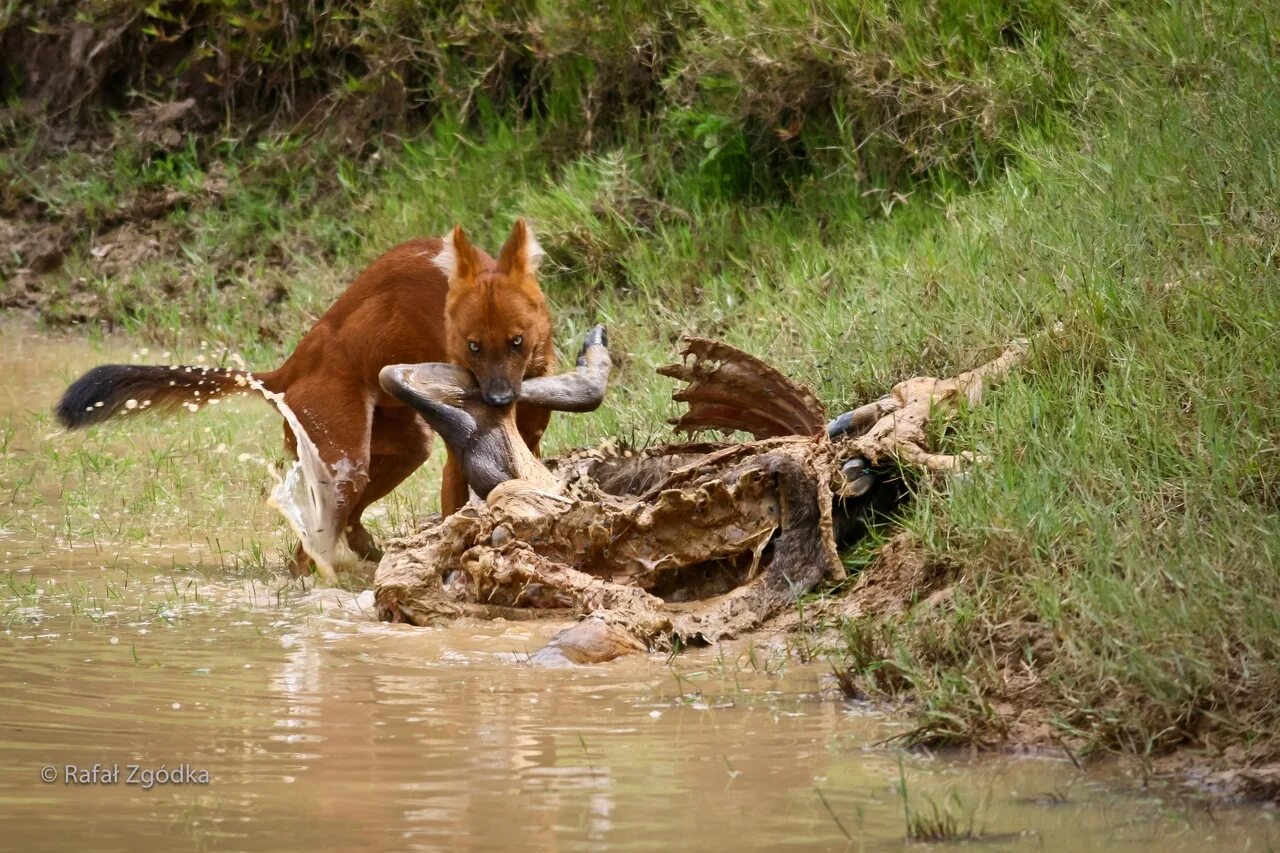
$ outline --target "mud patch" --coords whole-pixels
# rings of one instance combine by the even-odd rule
[[[1202,775],[1195,772],[1191,773],[1189,778],[1194,783],[1202,782],[1208,789],[1249,800],[1280,804],[1280,761],[1263,765],[1225,770],[1211,771]]]
[[[1153,760],[1150,773],[1159,776],[1184,779],[1186,785],[1197,790],[1236,800],[1280,805],[1280,760],[1265,749],[1234,744],[1214,756],[1200,750],[1184,749]]]
[[[94,313],[93,297],[86,276],[68,280],[59,287],[49,287],[46,277],[61,270],[67,258],[81,247],[89,274],[99,279],[125,275],[147,261],[177,255],[183,232],[164,221],[174,211],[194,204],[216,201],[226,189],[225,179],[215,174],[206,183],[202,192],[194,195],[173,188],[141,191],[133,200],[105,216],[90,217],[81,206],[55,217],[30,200],[10,206],[17,215],[0,217],[0,275],[4,279],[0,294],[0,308],[46,312],[55,299],[70,303],[73,316],[80,308],[87,317]]]
[[[111,277],[126,274],[138,265],[161,256],[169,249],[174,248],[179,240],[171,230],[155,227],[149,223],[138,224],[128,223],[110,231],[93,240],[89,249],[94,274]]]
[[[871,564],[862,570],[848,593],[830,600],[826,615],[837,618],[852,619],[871,617],[885,619],[900,615],[917,604],[929,607],[939,604],[949,595],[954,575],[950,568],[930,558],[913,534],[899,531],[881,549]]]

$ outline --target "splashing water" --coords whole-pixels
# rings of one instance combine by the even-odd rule
[[[346,542],[345,531],[335,525],[339,495],[334,483],[340,477],[324,463],[316,447],[293,411],[285,402],[282,394],[270,391],[255,377],[247,371],[242,374],[250,387],[257,391],[279,411],[295,438],[297,458],[281,478],[272,466],[267,466],[277,483],[268,498],[268,504],[279,511],[300,539],[304,550],[314,561],[323,580],[331,584],[336,582],[337,571],[358,564],[359,558]]]

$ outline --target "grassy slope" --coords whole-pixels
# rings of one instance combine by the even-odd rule
[[[964,577],[947,605],[881,637],[925,700],[926,734],[945,741],[998,734],[1007,705],[1045,704],[1055,724],[1094,745],[1151,755],[1175,744],[1244,745],[1258,755],[1274,754],[1280,680],[1280,518],[1280,408],[1280,271],[1280,186],[1276,173],[1280,144],[1273,50],[1243,35],[1230,54],[1209,51],[1193,23],[1173,20],[1174,36],[1203,51],[1195,80],[1136,75],[1115,83],[1113,117],[1099,128],[1028,148],[1019,168],[889,262],[885,287],[911,290],[911,277],[890,271],[925,256],[937,265],[941,305],[925,308],[944,336],[995,322],[1022,333],[1059,319],[1065,330],[1039,344],[1031,366],[963,424],[950,441],[980,449],[994,460],[971,479],[925,496],[907,522],[938,561],[957,567]]]
[[[834,408],[868,399],[906,375],[964,370],[1007,339],[1063,325],[1038,343],[1030,366],[942,439],[950,447],[979,449],[994,461],[963,482],[924,488],[902,522],[959,582],[948,602],[882,629],[846,625],[856,675],[890,656],[920,699],[926,735],[936,740],[989,739],[1007,729],[1012,708],[1033,700],[1056,727],[1093,746],[1147,754],[1180,744],[1243,745],[1257,756],[1275,755],[1280,687],[1280,521],[1280,409],[1279,177],[1280,115],[1274,39],[1258,9],[1108,8],[1105,33],[1079,42],[1081,73],[1026,74],[1035,63],[978,63],[1010,109],[996,119],[996,144],[957,148],[946,134],[923,137],[925,176],[905,183],[836,147],[780,188],[758,181],[751,138],[717,116],[764,108],[705,101],[618,135],[609,150],[565,161],[554,120],[510,125],[493,115],[466,125],[439,117],[429,131],[360,159],[290,142],[224,144],[225,202],[171,214],[184,249],[111,279],[97,279],[85,246],[49,284],[85,278],[108,315],[139,335],[174,345],[190,333],[246,343],[256,363],[271,363],[364,261],[396,240],[464,222],[483,246],[496,247],[515,212],[532,216],[560,269],[546,275],[564,347],[595,320],[607,321],[623,357],[612,404],[594,417],[557,419],[551,441],[558,448],[615,435],[638,441],[664,434],[669,388],[651,373],[683,331],[726,337],[814,384]],[[53,162],[29,174],[54,203],[108,201],[142,185],[203,187],[211,157],[192,148],[155,161],[120,143],[110,172]],[[683,56],[740,88],[762,82],[732,73],[726,39],[705,39]],[[910,39],[895,44],[897,63],[911,65]],[[694,151],[664,144],[688,128]],[[839,142],[839,121],[810,142]],[[806,28],[801,20],[779,30],[793,43]],[[806,16],[773,3],[774,21]],[[1050,82],[1020,87],[1004,77]],[[705,21],[720,7],[701,3]]]

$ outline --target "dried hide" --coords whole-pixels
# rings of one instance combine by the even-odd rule
[[[949,380],[913,379],[897,385],[889,395],[827,423],[815,395],[756,358],[720,342],[687,338],[683,362],[658,371],[686,384],[673,395],[689,409],[674,425],[688,433],[708,429],[749,432],[756,440],[737,443],[690,442],[626,453],[611,449],[578,452],[547,463],[558,485],[513,478],[491,490],[484,505],[469,507],[389,546],[374,579],[380,617],[422,625],[463,616],[490,618],[587,617],[534,656],[540,662],[604,661],[624,653],[715,641],[749,632],[823,581],[845,578],[837,547],[860,536],[868,514],[895,504],[904,495],[895,460],[933,470],[955,469],[960,459],[928,453],[923,436],[928,420],[963,397],[977,402],[985,381],[1003,375],[1022,355],[1020,344],[986,366]]]

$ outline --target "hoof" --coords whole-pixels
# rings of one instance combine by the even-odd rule
[[[587,350],[594,346],[608,347],[608,337],[606,328],[602,325],[596,325],[587,334],[579,354],[576,362],[579,367],[585,366],[586,363],[585,358]]]
[[[864,496],[875,483],[875,476],[869,469],[865,460],[861,458],[854,458],[845,462],[840,470],[848,484],[847,495],[854,498]]]

